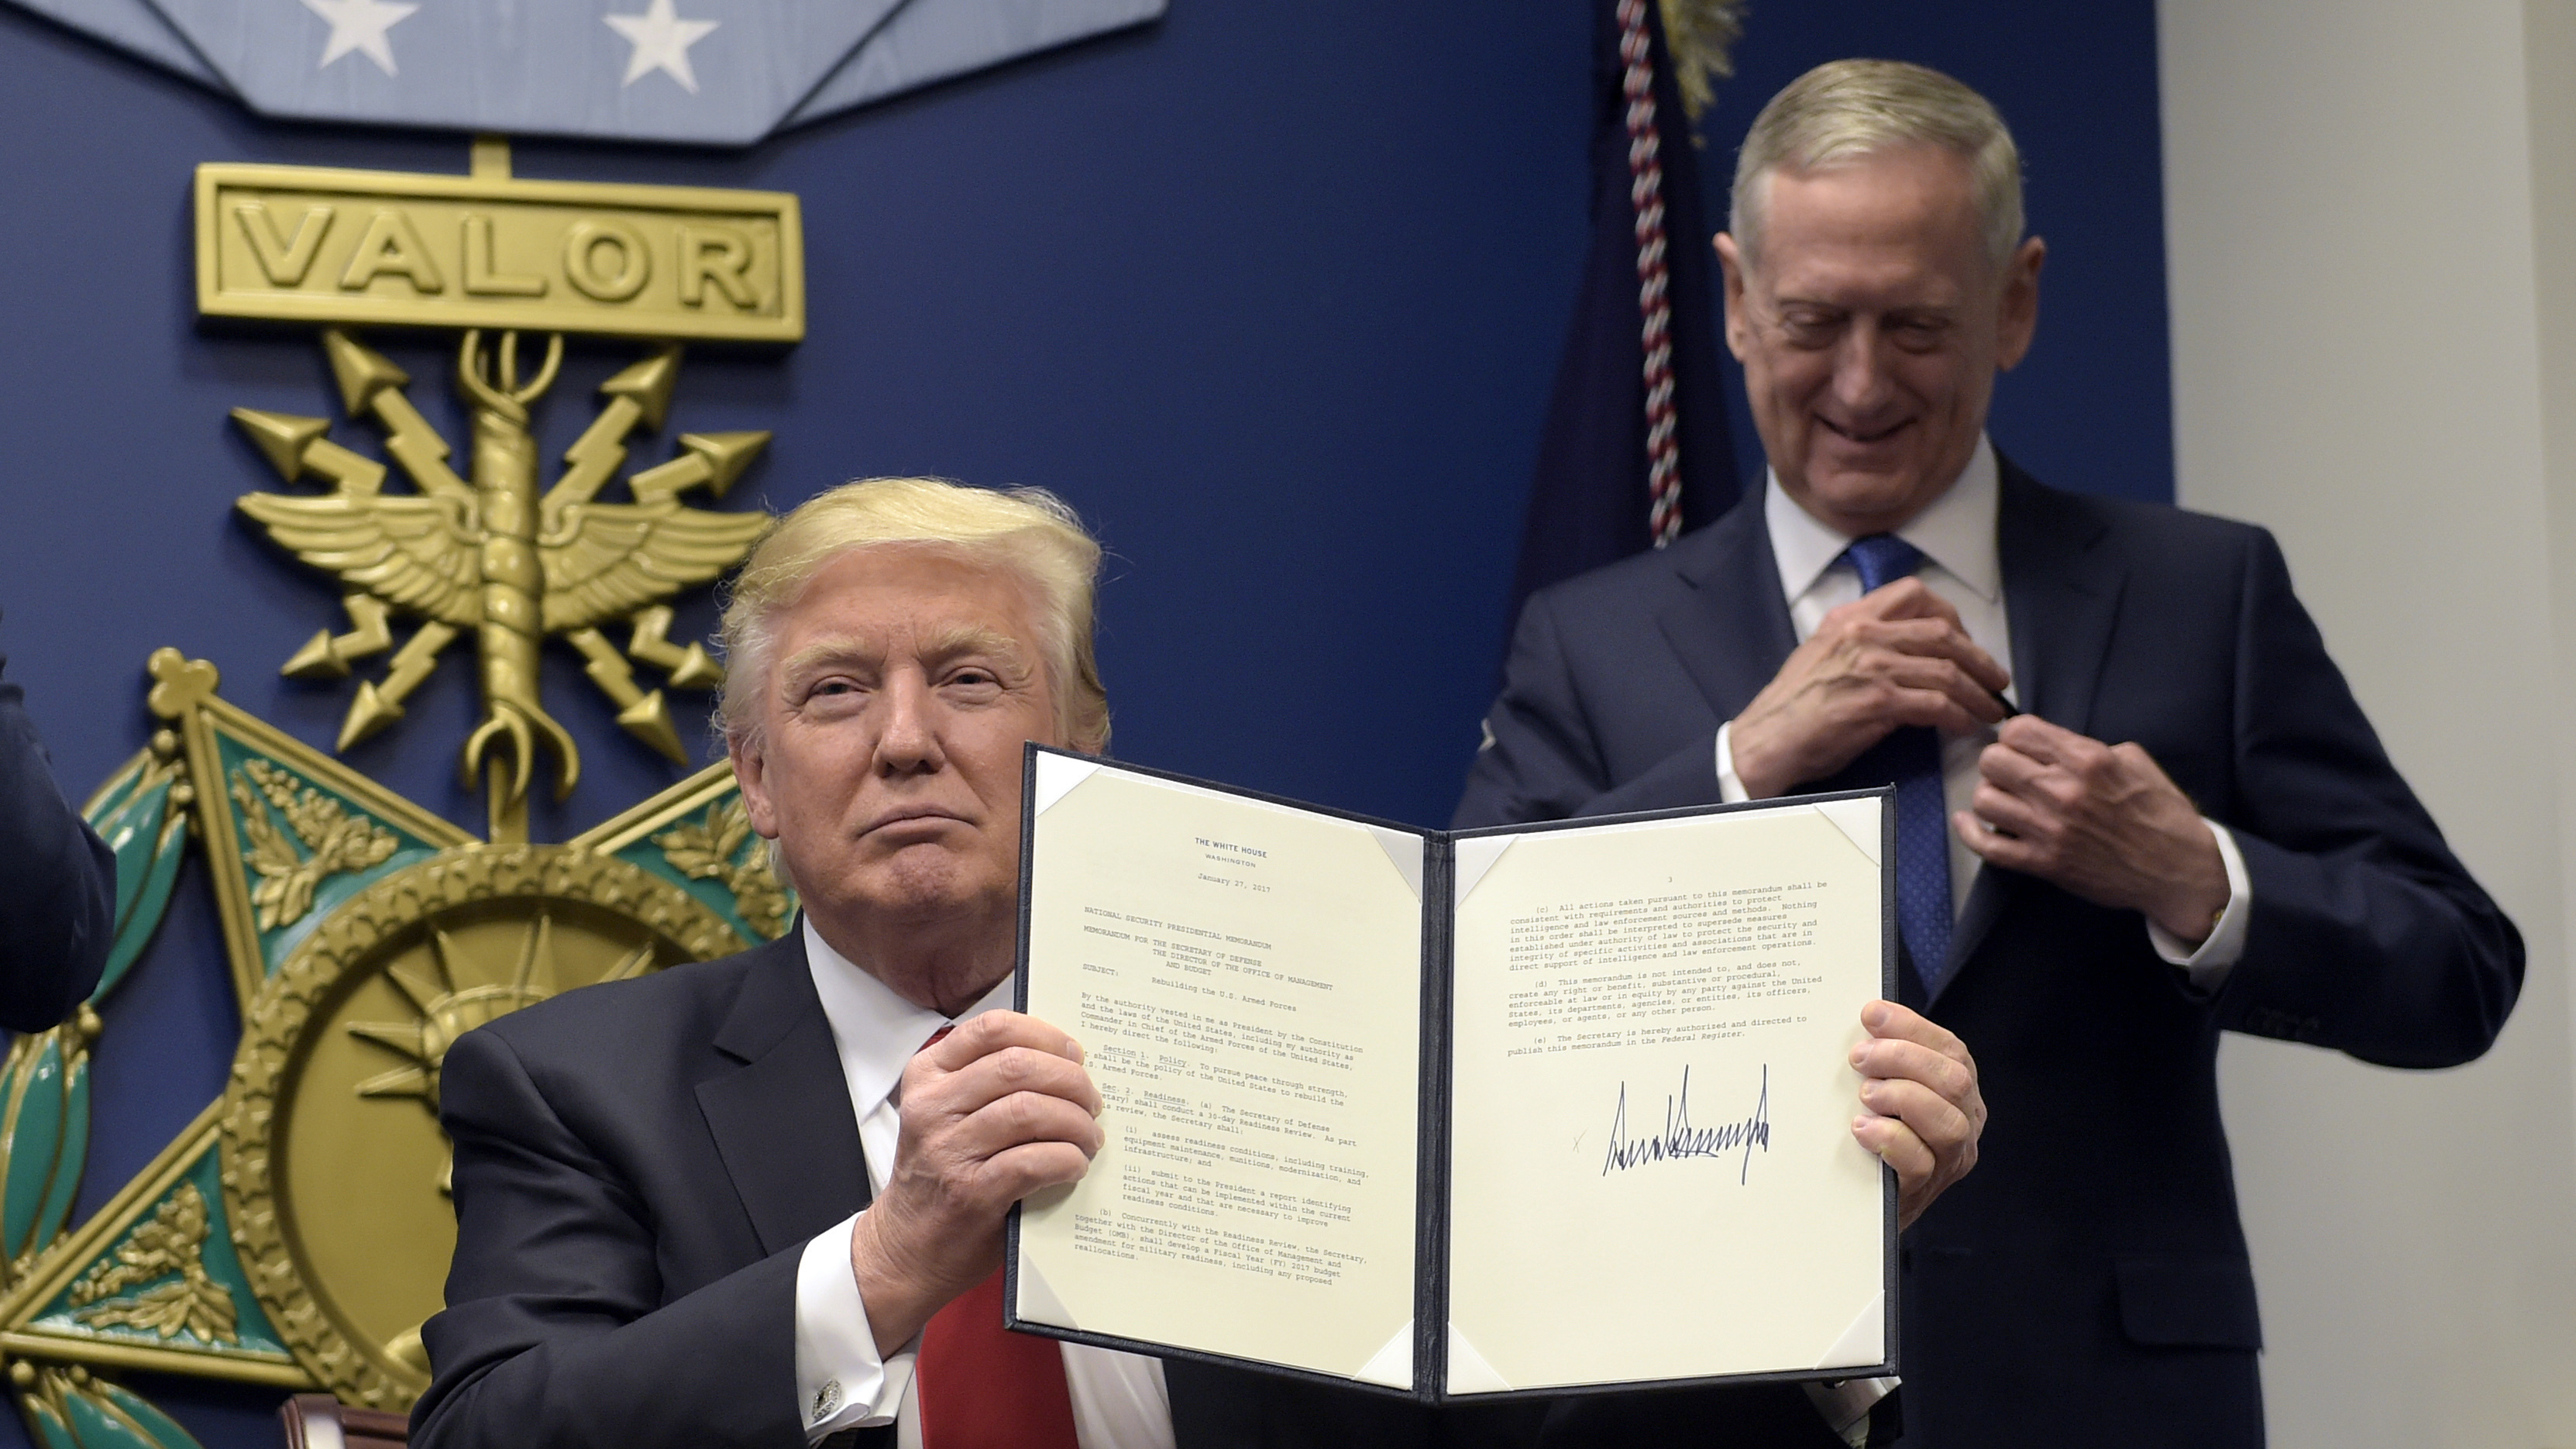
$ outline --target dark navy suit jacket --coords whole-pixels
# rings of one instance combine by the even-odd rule
[[[0,682],[0,1026],[31,1033],[59,1023],[97,984],[114,936],[115,858],[62,795],[15,683]]]
[[[1991,1116],[1976,1169],[1931,1208],[1905,1239],[1903,1343],[1907,1445],[1941,1448],[2017,1444],[2253,1446],[2261,1443],[2257,1310],[2213,1076],[2218,1031],[2229,1028],[2332,1047],[2377,1064],[2429,1068],[2469,1061],[2489,1046],[2517,996],[2524,964],[2519,934],[2462,867],[2388,760],[2292,590],[2279,547],[2262,529],[2171,509],[2047,489],[2007,462],[2002,468],[1998,538],[2020,703],[2034,714],[2099,740],[2139,742],[2242,850],[2254,901],[2243,955],[2213,997],[2154,955],[2139,913],[2097,907],[2037,879],[1986,867],[1955,931],[1945,990],[1927,1009],[1975,1053]],[[1714,738],[1782,666],[1796,643],[1757,493],[1702,532],[1532,597],[1455,822],[1464,827],[1714,802]],[[1887,783],[1839,777],[1811,789]]]
[[[456,1041],[442,1066],[441,1117],[453,1143],[458,1239],[444,1310],[423,1328],[436,1379],[412,1413],[417,1449],[700,1449],[717,1444],[803,1449],[794,1367],[793,1298],[804,1243],[868,1203],[869,1181],[841,1067],[798,932],[740,955],[574,992],[505,1017]],[[1178,1445],[1250,1449],[1638,1444],[1612,1421],[1551,1428],[1549,1403],[1533,1401],[1435,1412],[1381,1396],[1175,1360],[1165,1371]],[[1798,1391],[1764,1388],[1725,1398],[1692,1441],[1753,1449],[1836,1444]],[[892,1444],[888,1429],[864,1432],[861,1443]]]

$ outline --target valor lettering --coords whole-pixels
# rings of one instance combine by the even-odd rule
[[[679,295],[684,306],[702,307],[707,284],[712,283],[730,304],[739,309],[753,309],[758,303],[757,291],[748,275],[753,259],[751,244],[743,234],[729,226],[683,225],[678,230],[680,258]]]
[[[376,209],[341,278],[340,285],[346,291],[367,291],[378,278],[390,274],[402,276],[416,292],[433,295],[444,290],[443,278],[431,258],[427,245],[405,211],[389,207]]]
[[[604,302],[624,302],[642,290],[651,272],[651,257],[643,238],[632,226],[612,218],[595,218],[576,223],[567,234],[564,256],[565,274],[574,287],[593,299]],[[600,259],[603,250],[615,253],[615,270],[603,270]]]
[[[462,177],[330,172],[294,167],[208,164],[198,174],[199,308],[207,316],[363,325],[386,324],[648,337],[675,340],[793,341],[803,333],[802,247],[794,197],[778,193],[544,181],[490,174]]]
[[[469,213],[462,220],[463,289],[470,295],[540,297],[549,289],[546,279],[537,276],[502,273],[498,268],[495,255],[494,220],[487,214]]]
[[[301,285],[329,229],[335,210],[326,204],[306,207],[290,240],[279,233],[275,215],[259,200],[237,202],[233,213],[251,245],[258,264],[271,285],[289,287]]]

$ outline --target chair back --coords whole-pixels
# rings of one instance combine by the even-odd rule
[[[286,1449],[406,1449],[409,1419],[403,1415],[345,1405],[329,1394],[299,1394],[288,1399],[280,1408]]]

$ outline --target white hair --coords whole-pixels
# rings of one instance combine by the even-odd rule
[[[892,546],[939,547],[1019,578],[1027,587],[1035,607],[1039,647],[1066,740],[1089,752],[1106,751],[1110,714],[1095,655],[1095,584],[1102,551],[1069,506],[1042,489],[990,490],[929,478],[875,478],[853,481],[816,496],[781,518],[762,538],[727,592],[720,634],[727,672],[716,715],[729,745],[757,739],[760,695],[768,687],[775,646],[775,622],[829,563],[855,550]]]
[[[1730,230],[1749,265],[1758,259],[1768,183],[1776,172],[1809,173],[1912,146],[1936,146],[1963,157],[1970,166],[1973,196],[1991,263],[2001,269],[2021,240],[2024,228],[2020,159],[2014,141],[1996,109],[1973,89],[1938,71],[1904,62],[1852,59],[1826,63],[1800,76],[1770,100],[1754,121],[1739,152],[1731,199]]]

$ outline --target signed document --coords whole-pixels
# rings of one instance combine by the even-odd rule
[[[1204,1357],[1437,1401],[1753,1378],[1845,1378],[1893,1371],[1893,1195],[1890,1175],[1849,1136],[1859,1080],[1847,1063],[1864,1003],[1891,991],[1889,815],[1882,792],[1467,833],[1415,830],[1032,746],[1024,808],[1020,1007],[1074,1035],[1103,1097],[1104,1146],[1081,1183],[1027,1199],[1013,1217],[1005,1315],[1014,1329],[1166,1356]]]
[[[1872,798],[1472,838],[1457,842],[1449,1251],[1450,1386],[1527,1389],[1874,1365],[1885,1360],[1887,1241],[1881,1166],[1850,1137],[1858,1079],[1848,1064],[1864,1004],[1882,994],[1881,809]]]

